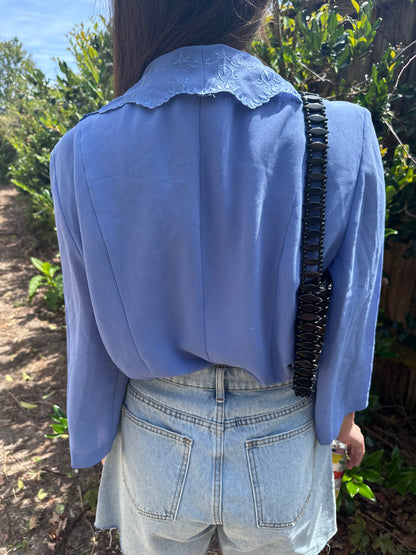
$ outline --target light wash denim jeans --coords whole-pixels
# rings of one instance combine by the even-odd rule
[[[103,469],[95,524],[97,528],[119,528],[122,550],[125,555],[206,555],[212,533],[216,527],[223,555],[247,554],[256,555],[298,554],[317,555],[336,531],[335,500],[330,446],[320,446],[315,437],[312,400],[295,396],[291,382],[264,387],[243,369],[220,366],[213,366],[204,370],[183,376],[146,380],[130,380],[122,411],[120,428]]]

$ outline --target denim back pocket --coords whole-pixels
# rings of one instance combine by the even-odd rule
[[[161,520],[175,520],[179,505],[188,469],[192,445],[192,440],[175,432],[156,426],[139,419],[130,413],[124,405],[122,409],[121,426],[123,461],[122,473],[124,484],[132,502],[136,508],[142,515]]]
[[[245,442],[249,470],[258,527],[284,528],[294,526],[307,505],[312,493],[316,439],[313,419],[304,425],[289,432],[250,440]],[[311,462],[305,473],[305,458]]]

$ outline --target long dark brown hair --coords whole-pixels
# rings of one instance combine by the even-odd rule
[[[146,66],[158,56],[184,46],[222,43],[238,49],[244,49],[253,38],[270,4],[270,0],[112,0],[113,41],[115,88],[115,96],[121,95],[136,82],[140,79]]]

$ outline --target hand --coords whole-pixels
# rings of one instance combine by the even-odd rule
[[[106,458],[105,456],[101,461],[102,463],[102,465],[104,465]]]
[[[347,462],[347,468],[350,469],[355,466],[359,466],[365,453],[365,444],[363,435],[358,425],[354,423],[354,412],[345,417],[337,438],[346,445],[349,458]]]

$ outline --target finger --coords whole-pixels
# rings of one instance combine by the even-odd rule
[[[351,469],[355,466],[354,461],[355,463],[355,458],[353,454],[352,450],[349,446],[347,453],[348,451],[348,458],[346,467],[350,470]]]
[[[361,462],[364,455],[364,451],[365,451],[364,445],[359,444],[357,445],[349,445],[348,447],[348,451],[349,459],[347,464],[347,468],[351,469],[355,466],[359,466]]]

